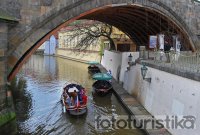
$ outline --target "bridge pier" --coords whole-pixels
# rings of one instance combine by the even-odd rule
[[[6,105],[6,90],[7,74],[7,59],[6,52],[8,48],[7,49],[8,44],[7,46],[8,42],[7,40],[8,38],[7,39],[8,31],[8,24],[4,22],[0,22],[0,111],[4,109]]]
[[[11,100],[12,98],[10,93],[8,97],[7,94],[7,82],[8,64],[8,32],[11,22],[13,21],[7,20],[4,18],[0,18],[0,134],[15,134],[16,132],[16,126],[15,115],[16,117],[13,107],[13,101]],[[11,130],[6,130],[9,129]],[[5,15],[4,13],[3,15]]]

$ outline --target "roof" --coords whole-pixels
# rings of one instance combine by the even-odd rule
[[[18,22],[18,19],[17,19],[13,16],[4,11],[4,10],[0,8],[0,20],[2,20],[14,22]]]

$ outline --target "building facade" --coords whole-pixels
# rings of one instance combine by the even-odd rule
[[[74,60],[81,61],[81,62],[96,61],[100,61],[100,57],[101,58],[99,54],[100,50],[100,42],[97,38],[93,43],[94,44],[89,45],[86,49],[80,50],[80,48],[76,46],[82,37],[81,36],[77,36],[73,38],[72,37],[74,36],[74,32],[75,26],[67,26],[69,27],[62,28],[58,33],[58,47],[56,50],[56,55],[59,56]]]
[[[136,44],[124,33],[118,29],[114,27],[113,26],[113,31],[111,37],[113,40],[115,45],[116,51],[123,52],[135,52],[136,50]],[[106,48],[108,49],[110,45],[109,40],[107,38],[103,37],[101,39],[105,47]]]
[[[55,55],[57,46],[58,46],[58,41],[56,36],[52,35],[49,40],[47,40],[37,49],[36,54],[53,55]]]

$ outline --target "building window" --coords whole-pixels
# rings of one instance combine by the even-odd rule
[[[117,51],[124,52],[129,52],[130,50],[130,44],[117,44]]]

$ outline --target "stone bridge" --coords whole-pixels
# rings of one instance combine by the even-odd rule
[[[0,48],[0,90],[0,105],[5,100],[5,84],[13,78],[23,64],[46,39],[63,27],[77,19],[89,19],[101,21],[117,27],[126,33],[138,46],[143,45],[148,45],[148,35],[154,35],[163,32],[170,32],[176,34],[180,34],[182,39],[184,39],[184,48],[188,50],[197,51],[200,47],[200,3],[195,0],[0,0],[1,3],[0,8],[0,41],[1,39]]]

